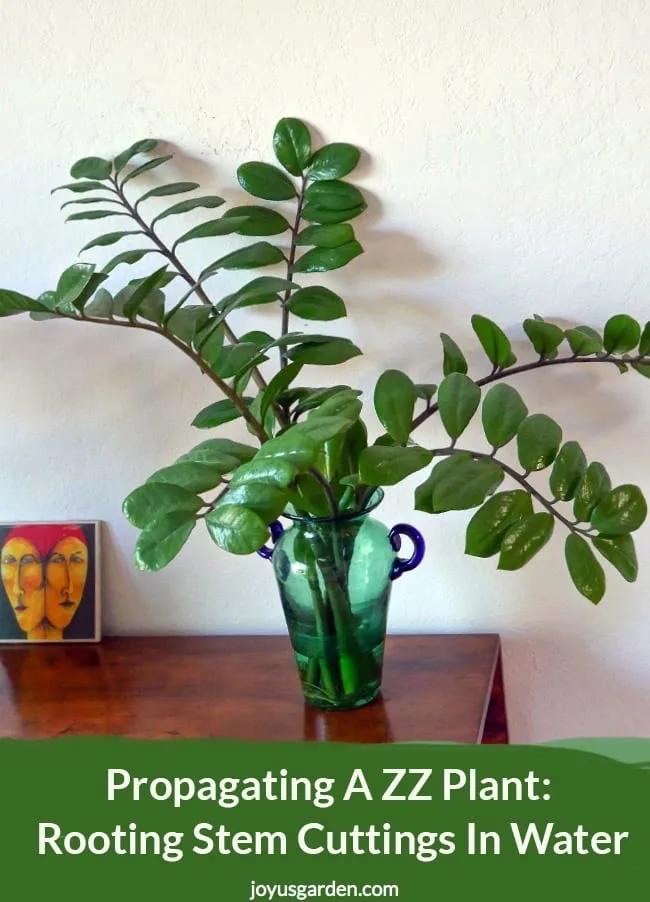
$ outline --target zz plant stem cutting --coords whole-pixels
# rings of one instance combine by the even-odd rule
[[[343,365],[362,352],[347,338],[294,327],[296,322],[326,323],[346,316],[346,302],[314,276],[348,265],[363,252],[352,224],[367,209],[362,191],[348,180],[361,159],[357,147],[335,142],[314,149],[309,128],[297,118],[284,118],[273,133],[274,162],[250,161],[237,168],[238,185],[256,201],[228,208],[220,196],[196,194],[199,185],[190,181],[153,182],[172,155],[156,155],[157,141],[141,140],[111,159],[89,156],[72,165],[71,182],[53,190],[66,193],[67,222],[117,219],[122,226],[92,239],[80,251],[84,256],[127,241],[130,247],[100,265],[81,261],[64,270],[56,287],[35,298],[0,289],[0,314],[28,313],[34,320],[63,319],[155,333],[192,361],[215,387],[215,401],[197,413],[192,425],[207,432],[241,421],[249,438],[209,437],[152,475],[123,501],[125,516],[140,532],[134,553],[138,569],[160,571],[179,553],[199,523],[221,549],[239,555],[258,553],[272,561],[306,699],[321,708],[354,708],[372,701],[380,689],[388,603],[392,580],[420,563],[425,542],[415,529],[403,523],[389,530],[370,515],[383,498],[383,490],[422,470],[414,508],[435,515],[450,511],[473,511],[467,527],[465,553],[496,560],[499,570],[519,570],[541,551],[556,530],[563,533],[568,574],[579,593],[596,604],[605,593],[604,561],[631,582],[638,576],[633,534],[644,522],[648,510],[641,490],[633,484],[613,485],[604,465],[588,456],[545,411],[531,411],[510,381],[523,371],[573,365],[604,365],[618,372],[650,376],[650,328],[623,314],[613,316],[599,332],[584,324],[566,330],[535,315],[522,324],[530,345],[530,360],[518,362],[504,330],[484,315],[473,316],[471,324],[485,356],[485,371],[470,375],[465,355],[450,335],[442,334],[442,377],[437,384],[417,384],[404,372],[389,368],[377,379],[372,403],[385,432],[371,441],[363,417],[362,392],[343,382],[333,387],[319,385],[318,368]],[[245,331],[245,309],[264,305],[277,310],[277,332]],[[449,439],[439,448],[418,442],[418,428],[437,415]],[[222,297],[218,289],[221,274],[265,268],[273,274],[256,275]],[[185,245],[198,241],[211,250],[197,273],[184,262]],[[150,270],[109,292],[103,283],[151,260]],[[462,438],[473,419],[480,419],[485,441],[476,448]],[[212,249],[223,236],[242,236],[241,246],[220,255]],[[209,217],[189,228],[171,228],[197,211]],[[414,545],[410,558],[397,557],[404,536]],[[530,478],[542,472],[549,477],[543,491]],[[163,198],[192,195],[160,210]],[[503,459],[512,447],[518,466]]]

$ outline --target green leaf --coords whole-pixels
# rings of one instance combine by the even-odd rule
[[[289,222],[278,212],[262,206],[244,205],[231,208],[224,214],[224,218],[237,218],[242,220],[242,224],[236,230],[237,234],[245,236],[269,236],[283,233],[291,228]]]
[[[175,241],[173,247],[174,248],[181,244],[195,239],[217,237],[235,233],[238,229],[245,221],[244,217],[236,218],[228,218],[224,216],[198,225],[186,232]]]
[[[0,316],[9,316],[25,312],[42,313],[46,313],[50,307],[41,301],[32,299],[17,292],[5,289],[0,289]]]
[[[510,442],[516,435],[519,428],[528,414],[528,409],[518,392],[510,386],[502,383],[489,388],[482,405],[482,424],[488,442],[495,449],[501,448]]]
[[[250,162],[240,166],[237,171],[237,176],[239,183],[244,190],[253,196],[267,200],[276,201],[290,200],[296,196],[295,187],[288,177],[278,168],[263,162]]]
[[[70,175],[76,179],[83,179],[104,180],[109,178],[112,172],[112,166],[111,162],[98,157],[86,157],[75,162],[70,171]]]
[[[607,561],[614,566],[627,582],[635,582],[638,575],[638,562],[633,538],[629,533],[617,537],[607,538],[598,536],[592,538],[592,543]]]
[[[554,525],[554,519],[552,514],[544,512],[538,512],[523,518],[508,529],[501,543],[501,551],[498,564],[498,570],[514,571],[521,568],[526,564],[545,546],[552,536]]]
[[[251,483],[263,483],[285,488],[293,482],[298,472],[298,468],[288,460],[276,456],[268,459],[254,459],[249,463],[241,465],[232,475],[230,484],[231,488],[240,485]],[[316,454],[316,448],[313,453]]]
[[[113,297],[107,290],[100,288],[95,294],[92,300],[84,308],[84,314],[88,317],[104,318],[112,316],[113,310]]]
[[[340,246],[331,248],[317,247],[307,252],[294,262],[291,273],[300,272],[306,273],[330,271],[345,266],[356,257],[363,253],[363,249],[358,241],[354,240]]]
[[[364,198],[359,189],[349,183],[337,180],[314,181],[307,189],[305,193],[305,198],[308,204],[312,204],[324,210],[341,211],[352,209],[364,204]]]
[[[587,460],[581,447],[576,441],[569,441],[562,446],[554,462],[550,478],[550,487],[555,500],[568,501],[572,500],[575,496],[581,481],[587,470]]]
[[[311,397],[311,403],[314,403],[314,395],[321,394],[321,403],[310,412],[309,418],[336,416],[344,417],[352,421],[357,420],[362,410],[362,403],[358,398],[360,391],[345,388],[341,390],[324,390],[320,393],[316,392]],[[305,403],[298,407],[305,410]]]
[[[517,435],[517,444],[519,461],[526,472],[531,472],[544,469],[554,461],[562,441],[562,430],[556,422],[544,414],[534,414],[527,417],[520,426]]]
[[[557,350],[559,346],[563,341],[565,337],[565,332],[556,325],[535,319],[528,319],[524,321],[523,327],[535,350],[539,354],[541,359],[551,359],[557,356]]]
[[[632,532],[640,528],[647,516],[647,504],[641,491],[636,485],[625,484],[617,487],[610,492],[598,503],[591,516],[591,526],[607,537],[612,537]]]
[[[451,337],[445,333],[441,333],[440,337],[443,345],[443,372],[445,376],[458,372],[462,374],[466,374],[468,370],[468,364],[461,350]]]
[[[130,160],[135,156],[142,153],[148,153],[155,150],[158,142],[154,139],[143,139],[133,144],[128,148],[116,156],[113,162],[116,175],[120,173]]]
[[[129,214],[125,212],[121,212],[117,210],[90,210],[72,214],[66,218],[66,222],[80,221],[85,220],[96,220],[110,217],[129,216]]]
[[[143,319],[161,325],[165,315],[165,296],[163,291],[159,288],[149,293],[138,309],[138,316]]]
[[[641,328],[638,322],[628,315],[620,314],[612,317],[607,321],[604,331],[604,347],[608,354],[619,353],[625,353],[634,349],[640,341],[641,333]]]
[[[217,463],[206,464],[187,460],[177,462],[167,467],[161,468],[149,477],[146,483],[166,483],[180,486],[193,493],[199,494],[216,488],[221,482],[222,476],[238,464],[234,458],[224,459]]]
[[[525,490],[515,490],[495,494],[485,502],[481,508],[474,514],[467,527],[465,553],[477,557],[486,558],[498,554],[504,535],[512,525],[523,518],[533,514],[533,507],[531,497]]]
[[[496,369],[501,369],[516,363],[516,358],[512,352],[511,344],[504,332],[492,321],[484,316],[474,315],[471,320],[472,326],[488,358]]]
[[[157,571],[162,569],[174,559],[186,543],[195,527],[196,521],[194,514],[190,511],[181,511],[177,510],[164,515],[150,523],[141,533],[136,544],[134,558],[137,568],[146,571]]]
[[[643,357],[650,355],[650,322],[647,322],[644,328],[639,342],[638,353]]]
[[[415,387],[411,379],[405,374],[399,370],[391,369],[384,372],[377,381],[374,393],[374,407],[380,421],[386,430],[397,443],[404,445],[409,441],[414,409],[417,398]]]
[[[215,209],[226,203],[223,198],[216,196],[205,196],[191,199],[175,204],[155,217],[152,222],[152,225],[161,220],[173,215],[177,215],[192,211],[199,208]]]
[[[438,389],[438,386],[434,384],[425,384],[419,383],[414,386],[416,391],[417,397],[428,402],[434,397]]]
[[[463,432],[471,420],[479,405],[481,396],[481,390],[470,378],[463,374],[455,372],[445,377],[440,385],[438,392],[438,405],[442,423],[452,440],[456,440]]]
[[[414,502],[415,509],[426,513],[434,514],[432,502],[434,490],[438,485],[452,476],[454,470],[472,459],[470,453],[463,451],[457,451],[436,463],[427,479],[416,488]]]
[[[67,190],[76,193],[82,193],[95,190],[111,191],[111,187],[98,181],[84,181],[82,182],[75,182],[59,186],[51,190],[52,194],[61,190]]]
[[[270,381],[264,393],[261,405],[261,413],[262,421],[265,417],[267,412],[278,396],[283,391],[291,384],[301,370],[302,365],[298,363],[292,363],[277,372]]]
[[[220,465],[222,461],[229,469],[233,469],[233,460],[236,465],[249,462],[255,457],[256,449],[246,444],[226,438],[217,438],[203,441],[181,457],[178,462],[190,461],[195,463],[214,464]]]
[[[210,536],[215,543],[224,550],[234,554],[246,555],[256,552],[267,540],[269,533],[268,527],[258,515],[245,507],[234,505],[217,507],[206,516],[205,521]]]
[[[606,584],[605,575],[603,570],[586,540],[577,534],[572,533],[567,536],[565,543],[565,557],[570,576],[575,586],[581,594],[593,603],[598,603],[602,598],[605,592]]]
[[[145,163],[133,170],[124,177],[121,183],[122,187],[134,178],[139,176],[158,167],[174,157],[172,153],[158,158],[155,158]]]
[[[174,313],[167,323],[167,330],[186,344],[191,344],[193,340],[199,331],[206,327],[211,315],[208,307],[201,305],[191,305],[180,309]]]
[[[504,476],[503,470],[492,460],[484,459],[476,460],[461,460],[457,465],[447,471],[444,478],[438,479],[434,486],[430,501],[432,512],[439,513],[455,510],[467,510],[482,504],[488,494],[492,494],[503,480]]]
[[[367,204],[364,202],[346,209],[331,209],[315,203],[308,203],[303,207],[302,214],[302,219],[306,221],[322,224],[334,224],[343,223],[359,216],[367,209]]]
[[[147,192],[138,199],[137,204],[138,206],[145,201],[151,198],[170,196],[190,192],[201,186],[197,183],[191,182],[177,182],[161,186],[156,187]]]
[[[115,204],[121,207],[121,202],[120,200],[99,196],[101,197],[80,198],[76,198],[63,203],[60,208],[62,210],[71,205],[77,206],[80,205],[92,205],[101,203],[108,204]]]
[[[612,487],[610,478],[604,466],[598,462],[592,462],[588,466],[578,485],[573,506],[574,516],[578,522],[589,522],[593,511],[602,499],[610,492]]]
[[[361,350],[348,339],[340,338],[334,338],[328,341],[317,344],[302,344],[290,350],[287,355],[294,361],[304,365],[334,365],[342,363],[354,357],[361,355]]]
[[[419,446],[397,447],[374,445],[362,451],[359,461],[359,475],[362,483],[375,486],[386,486],[395,485],[417,471],[428,465],[433,458],[432,452]]]
[[[574,354],[581,356],[588,356],[599,353],[603,347],[603,342],[601,336],[594,330],[587,326],[579,326],[572,329],[566,330],[565,335]]]
[[[254,360],[259,354],[259,349],[256,344],[249,342],[241,342],[235,345],[224,347],[222,354],[214,364],[214,368],[218,375],[225,379],[236,377],[240,372],[244,368]]]
[[[134,320],[138,313],[141,306],[149,295],[158,288],[166,276],[168,267],[167,264],[146,278],[138,285],[125,302],[123,308],[123,314],[127,319]]]
[[[94,264],[78,263],[67,268],[59,278],[56,290],[56,309],[66,313],[74,312],[74,303],[90,283],[96,268]]]
[[[120,240],[125,237],[136,234],[142,234],[141,230],[132,230],[128,231],[122,231],[105,234],[91,241],[82,248],[79,253],[82,253],[94,247],[101,246],[108,246],[118,242]]]
[[[636,363],[632,363],[632,368],[638,373],[646,378],[650,378],[650,365],[646,364]]]
[[[257,453],[256,461],[274,461],[281,460],[293,465],[297,470],[306,470],[315,465],[318,454],[318,445],[310,437],[303,434],[296,433],[292,427],[289,430],[265,443]]]
[[[244,507],[254,512],[267,524],[275,520],[283,513],[287,500],[287,492],[278,486],[261,483],[250,482],[229,488],[226,494],[218,503],[215,509],[220,509],[227,506],[235,505]]]
[[[127,496],[123,503],[122,510],[125,517],[130,523],[138,528],[143,529],[152,521],[173,511],[185,511],[196,513],[203,505],[202,499],[197,495],[178,485],[159,483],[148,483],[137,488]]]
[[[349,174],[358,164],[360,157],[359,149],[348,143],[339,142],[326,145],[315,152],[309,162],[308,176],[311,181],[340,179]]]
[[[242,415],[240,411],[230,399],[227,398],[211,404],[202,409],[195,417],[191,425],[200,429],[211,429],[232,421],[239,418]],[[242,398],[248,404],[252,403],[253,398]]]
[[[321,416],[311,417],[304,421],[293,426],[291,430],[291,435],[305,435],[314,442],[319,445],[332,439],[351,428],[354,421],[343,416],[327,415],[319,415]]]
[[[273,137],[273,146],[276,157],[280,163],[288,172],[297,177],[302,175],[304,169],[309,161],[311,153],[311,139],[309,131],[305,124],[300,120],[295,118],[283,118],[276,125]]]
[[[353,241],[355,237],[353,227],[346,223],[341,224],[321,225],[316,225],[308,226],[299,233],[296,239],[296,246],[310,246],[324,248],[335,248]]]
[[[285,259],[281,250],[267,242],[258,242],[247,247],[231,252],[213,263],[201,273],[201,279],[222,270],[252,269],[276,264]]]
[[[114,257],[102,267],[102,271],[107,275],[120,265],[125,264],[132,265],[140,261],[146,255],[150,253],[157,253],[156,248],[147,248],[143,249],[130,250],[123,252]]]
[[[291,313],[304,319],[318,321],[331,321],[346,316],[347,312],[344,302],[339,296],[325,287],[317,286],[308,286],[297,291],[290,297],[287,306]]]

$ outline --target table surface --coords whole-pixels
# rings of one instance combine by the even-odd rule
[[[135,738],[224,737],[253,740],[321,740],[355,742],[444,741],[468,743],[507,742],[499,637],[495,635],[447,635],[391,636],[387,637],[382,696],[370,705],[352,712],[321,712],[303,703],[289,640],[285,637],[108,637],[97,645],[0,646],[0,736],[29,739],[92,734],[129,736]]]

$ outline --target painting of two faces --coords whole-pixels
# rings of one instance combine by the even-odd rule
[[[79,641],[95,642],[100,640],[99,524],[95,522],[75,523],[24,523],[0,524],[0,564],[2,588],[0,592],[0,642],[20,642],[37,643]]]

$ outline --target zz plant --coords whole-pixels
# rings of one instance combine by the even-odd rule
[[[347,179],[361,159],[357,147],[333,142],[314,150],[309,129],[299,119],[285,118],[276,125],[272,141],[277,163],[246,162],[236,171],[240,187],[256,201],[213,213],[225,204],[221,196],[194,194],[200,185],[186,181],[151,184],[172,155],[156,155],[156,140],[140,140],[111,160],[89,156],[72,165],[71,182],[53,190],[71,195],[64,203],[68,222],[117,219],[122,225],[91,240],[80,251],[85,255],[136,238],[135,245],[99,266],[79,261],[64,271],[55,289],[33,299],[9,290],[0,290],[0,314],[29,313],[35,321],[54,318],[155,332],[195,363],[214,385],[216,400],[196,415],[192,425],[207,432],[241,419],[251,439],[209,437],[151,476],[124,500],[124,514],[139,531],[134,561],[141,570],[159,571],[179,553],[200,520],[220,548],[239,555],[255,553],[268,540],[270,528],[284,511],[320,520],[364,511],[379,487],[393,486],[418,471],[427,471],[415,494],[415,509],[433,514],[474,509],[467,528],[465,552],[482,558],[496,557],[499,570],[518,570],[543,548],[557,527],[564,529],[566,564],[577,591],[596,604],[606,591],[602,558],[630,582],[638,576],[633,534],[646,520],[646,501],[637,485],[613,485],[603,463],[589,460],[577,441],[565,440],[561,427],[545,412],[531,412],[508,380],[525,371],[568,365],[601,364],[650,377],[650,323],[643,328],[628,315],[613,315],[601,333],[585,325],[564,330],[536,315],[523,323],[533,359],[518,363],[505,332],[486,316],[474,315],[471,324],[486,357],[487,373],[470,375],[464,354],[449,335],[442,334],[442,378],[438,385],[414,383],[407,374],[391,368],[379,376],[374,392],[374,409],[386,432],[371,443],[362,416],[361,392],[346,384],[323,388],[312,374],[320,367],[341,365],[362,352],[347,338],[293,328],[295,321],[329,322],[346,316],[346,304],[335,292],[305,275],[326,273],[349,264],[363,251],[351,224],[367,207],[362,192]],[[239,249],[210,256],[197,274],[182,261],[186,244],[200,240],[210,249],[223,235],[246,238]],[[270,305],[278,312],[278,334],[239,330],[247,307]],[[223,272],[272,268],[274,275],[257,275],[223,297],[213,290]],[[449,440],[439,448],[418,443],[418,427],[438,414]],[[152,260],[152,271],[111,293],[102,285],[111,275]],[[480,417],[485,439],[484,448],[467,447],[462,437],[474,417]],[[200,209],[211,217],[170,237],[171,227]],[[151,216],[151,201],[192,194]],[[530,477],[544,470],[549,488],[538,491]],[[511,445],[516,452],[518,467],[501,458]]]

